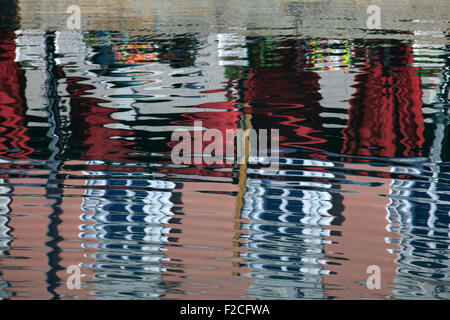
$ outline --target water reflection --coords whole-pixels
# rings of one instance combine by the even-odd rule
[[[238,299],[449,298],[449,223],[447,127],[449,71],[448,46],[415,39],[309,38],[296,35],[248,35],[238,32],[186,33],[182,35],[135,34],[126,30],[53,31],[19,28],[0,34],[0,298],[87,299]],[[255,164],[229,165],[176,165],[170,160],[172,130],[191,126],[199,119],[207,129],[280,129],[280,170],[271,170]],[[79,264],[83,273],[81,290],[68,290],[66,267]],[[380,265],[382,272],[382,290],[371,290],[366,287],[368,265]]]

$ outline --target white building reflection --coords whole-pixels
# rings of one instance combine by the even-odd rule
[[[83,239],[95,238],[97,241],[95,245],[96,253],[92,255],[96,262],[88,266],[96,273],[94,279],[99,291],[92,293],[102,299],[125,297],[128,295],[143,298],[157,298],[165,294],[164,287],[160,286],[162,275],[165,269],[163,265],[167,260],[164,256],[163,246],[169,241],[170,228],[164,227],[173,215],[172,210],[174,205],[171,200],[171,190],[175,188],[175,183],[159,180],[148,180],[147,175],[136,172],[122,172],[114,174],[113,172],[85,171],[86,175],[91,177],[87,182],[82,208],[86,212],[81,217],[82,221],[95,223],[86,223],[81,226],[82,230],[79,236]]]

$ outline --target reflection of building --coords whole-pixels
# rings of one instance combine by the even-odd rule
[[[8,226],[8,219],[7,215],[10,211],[9,206],[11,202],[11,198],[9,196],[1,196],[0,199],[0,257],[6,256],[9,248],[9,244],[12,239],[9,233],[12,230]],[[6,195],[11,192],[11,188],[6,185],[8,180],[6,179],[0,179],[0,192],[2,195]]]
[[[319,76],[314,72],[310,70],[312,66],[309,56],[308,44],[300,40],[286,40],[281,43],[270,41],[262,41],[251,50],[255,52],[252,58],[253,66],[249,71],[249,78],[244,81],[245,95],[242,99],[252,107],[246,108],[246,113],[251,113],[253,126],[257,129],[264,128],[278,128],[280,136],[280,148],[291,149],[304,149],[312,151],[320,151],[313,157],[324,158],[319,152],[324,152],[331,144],[324,136],[325,131],[322,120],[319,115],[323,110],[319,103],[320,95]],[[266,121],[269,114],[271,121]],[[277,48],[282,44],[282,49]]]
[[[151,113],[154,120],[160,117],[173,119],[172,125],[188,125],[191,120],[202,120],[207,127],[217,127],[219,122],[224,128],[236,128],[237,112],[226,112],[235,108],[236,103],[210,102],[223,100],[224,90],[223,68],[217,69],[214,63],[217,53],[214,46],[207,46],[197,63],[200,67],[192,67],[185,41],[169,45],[152,42],[155,56],[145,59],[150,48],[134,44],[118,47],[113,60],[108,60],[109,45],[102,47],[95,53],[80,42],[76,32],[58,32],[57,43],[58,50],[65,50],[68,39],[76,39],[70,42],[73,48],[57,61],[68,76],[61,88],[68,92],[67,113],[69,117],[65,125],[70,128],[72,139],[65,152],[87,160],[88,170],[83,171],[83,175],[89,176],[78,195],[83,195],[82,208],[88,212],[80,216],[68,217],[63,221],[78,223],[82,229],[80,242],[75,242],[74,246],[81,244],[85,250],[90,250],[81,264],[94,273],[92,278],[97,288],[91,293],[96,296],[115,298],[132,294],[144,298],[157,298],[165,294],[165,289],[160,285],[162,274],[170,275],[181,255],[190,250],[186,247],[164,246],[168,241],[173,228],[171,223],[179,217],[173,217],[174,201],[186,211],[182,221],[184,230],[178,242],[190,242],[192,236],[202,244],[204,239],[196,239],[198,217],[186,214],[191,210],[190,203],[200,201],[203,206],[208,202],[204,195],[189,191],[189,184],[182,184],[181,199],[177,199],[174,183],[149,179],[142,166],[127,166],[127,162],[133,159],[133,153],[150,147],[136,138],[148,137],[157,138],[167,131],[166,127],[150,126],[141,125]],[[225,297],[242,285],[235,281],[227,279],[226,274],[232,275],[236,267],[231,261],[211,261],[224,272],[221,293]],[[235,234],[233,210],[224,210],[219,220],[228,219],[230,228],[224,228],[223,246],[230,246],[230,259],[234,255],[233,238]],[[202,102],[195,107],[175,108],[178,102],[173,97],[183,98],[203,88],[201,96],[192,96],[192,103]],[[159,173],[202,174],[202,171],[177,170],[160,168]],[[188,254],[185,258],[186,268],[197,262],[199,256]],[[103,81],[94,80],[78,72],[87,68]],[[186,282],[175,288],[189,291],[190,283]],[[216,119],[219,112],[227,116],[225,123]],[[138,59],[126,66],[115,69],[123,61],[131,62],[131,59]],[[182,112],[199,111],[192,119]],[[161,88],[161,83],[174,83],[173,88]],[[86,64],[84,54],[88,55],[94,66]],[[187,76],[197,73],[195,85]],[[245,294],[245,284],[237,293],[237,297]],[[174,74],[171,67],[185,67]],[[104,100],[92,98],[93,94],[103,96]],[[112,168],[106,161],[113,161],[117,164]],[[64,253],[60,256],[70,258],[70,254]],[[144,52],[132,52],[138,47]],[[215,39],[207,38],[208,45]],[[68,231],[62,224],[59,229]],[[73,247],[61,244],[65,249]],[[157,147],[152,152],[161,150]],[[61,287],[58,292],[64,292]]]
[[[329,231],[322,226],[330,225],[335,218],[330,213],[334,205],[333,195],[326,191],[332,184],[307,181],[292,183],[280,181],[273,185],[263,183],[261,179],[250,178],[246,179],[246,189],[241,217],[251,222],[243,225],[243,230],[248,230],[248,234],[245,238],[248,251],[245,255],[250,270],[248,275],[255,279],[255,283],[249,288],[249,293],[256,298],[264,299],[271,298],[323,298],[322,276],[328,272],[321,267],[324,257],[322,250],[325,236],[329,235]],[[280,170],[276,175],[268,173],[273,178],[280,178],[288,176],[292,179],[296,176],[306,178],[310,172],[306,170],[295,175],[287,170]],[[317,178],[330,178],[330,174],[325,173],[313,175]],[[297,164],[310,165],[314,162],[298,160]],[[249,169],[248,174],[257,173]],[[324,191],[317,191],[311,188],[318,188]],[[321,165],[318,160],[313,165]]]
[[[0,193],[4,195],[0,197],[0,266],[1,268],[1,259],[5,257],[9,254],[10,244],[12,240],[11,229],[8,225],[10,218],[7,216],[10,212],[10,208],[11,198],[6,195],[12,191],[10,187],[4,186],[8,180],[6,179],[0,179]],[[2,270],[0,269],[0,299],[9,298],[13,293],[7,289],[10,285],[7,281],[3,280],[2,275]]]
[[[322,252],[324,237],[329,234],[322,226],[332,224],[341,198],[328,192],[333,185],[327,181],[335,176],[326,172],[326,168],[334,165],[330,162],[297,158],[297,154],[281,154],[282,169],[275,171],[252,167],[245,168],[238,181],[241,188],[242,208],[239,218],[249,221],[242,224],[243,238],[248,251],[240,253],[246,260],[249,270],[246,275],[254,280],[249,289],[249,293],[256,298],[296,299],[301,298],[323,298],[322,274],[329,272],[322,268],[324,256]],[[249,71],[249,78],[244,81],[241,99],[246,102],[244,110],[245,118],[242,122],[245,128],[266,129],[276,128],[280,130],[280,149],[285,150],[308,150],[318,157],[323,157],[315,151],[325,151],[326,140],[321,138],[324,129],[319,116],[320,111],[317,74],[309,70],[311,66],[308,56],[308,47],[301,41],[286,41],[282,43],[267,41],[262,41],[250,49],[252,54],[252,67]],[[315,167],[316,172],[309,169]]]
[[[10,297],[14,294],[10,291],[6,290],[9,286],[8,282],[3,280],[1,274],[0,275],[0,300],[11,298]]]
[[[387,166],[366,164],[375,157],[416,159],[426,154],[420,85],[427,79],[425,94],[431,110],[445,93],[432,94],[432,76],[418,78],[410,50],[419,50],[399,42],[285,39],[281,41],[221,33],[205,37],[187,36],[164,39],[104,31],[99,32],[20,30],[15,34],[5,32],[1,46],[0,125],[1,170],[22,169],[0,175],[0,298],[15,292],[21,297],[190,298],[325,298],[407,296],[408,276],[435,277],[421,288],[428,297],[441,289],[432,282],[445,278],[448,264],[445,245],[433,240],[448,236],[448,214],[445,210],[446,193],[435,180],[447,178],[438,165],[444,151],[432,152],[430,171],[400,165],[403,160],[395,159]],[[267,170],[257,165],[208,165],[176,166],[167,158],[171,129],[191,126],[198,119],[206,129],[280,129],[282,154],[280,170]],[[81,291],[73,292],[64,287],[65,269],[72,264],[81,265],[88,281]],[[384,287],[380,292],[368,291],[364,284],[368,264],[382,266],[382,285],[396,281],[401,288]],[[444,142],[446,124],[436,121],[434,150]],[[399,242],[405,253],[397,253],[398,246],[390,242]]]
[[[368,59],[364,61],[365,65],[361,70],[363,72],[355,76],[356,90],[354,98],[350,100],[349,117],[346,128],[343,132],[345,140],[342,152],[346,154],[391,157],[403,157],[420,156],[422,145],[424,141],[423,135],[424,127],[421,107],[422,107],[420,79],[415,73],[416,68],[411,65],[413,57],[410,46],[392,45],[388,48],[384,47],[376,47],[363,52],[368,54]]]
[[[77,265],[85,260],[79,243],[65,242],[63,246],[64,253],[60,254],[59,239],[69,239],[78,228],[76,215],[79,211],[79,200],[69,197],[59,201],[58,197],[53,197],[52,193],[57,186],[49,180],[54,179],[53,168],[58,150],[54,139],[55,119],[64,119],[64,111],[60,112],[61,118],[54,114],[49,97],[53,94],[55,77],[54,60],[50,58],[52,47],[47,44],[43,31],[37,30],[17,31],[17,39],[12,40],[12,44],[17,44],[17,48],[12,47],[10,58],[3,60],[20,72],[9,73],[7,84],[20,79],[20,86],[11,85],[9,89],[17,88],[14,100],[1,99],[15,108],[9,114],[9,107],[2,108],[5,116],[0,126],[5,131],[3,145],[8,149],[2,156],[2,167],[10,170],[5,181],[14,195],[7,205],[9,218],[7,224],[11,238],[7,256],[1,259],[0,264],[3,269],[3,279],[9,283],[8,292],[14,292],[15,299],[39,299],[77,295],[88,298],[88,291],[82,290],[75,293],[65,289],[65,280],[68,275],[58,271],[72,264]],[[44,164],[44,169],[40,168],[29,159],[35,157],[50,158],[48,167]],[[63,227],[59,229],[60,225],[58,217],[60,208],[64,208]],[[76,218],[73,224],[67,223],[70,218]]]
[[[246,273],[247,269],[240,264],[239,253],[245,250],[239,246],[239,235],[241,231],[239,227],[240,220],[235,217],[237,204],[232,194],[238,191],[237,186],[230,183],[230,178],[217,178],[209,177],[208,181],[194,182],[183,182],[180,192],[180,206],[183,214],[176,217],[177,224],[170,224],[170,227],[180,231],[173,234],[175,242],[166,247],[165,256],[172,261],[171,268],[166,271],[164,279],[173,289],[163,297],[169,299],[233,299],[252,298],[247,294],[250,280],[240,276],[240,273]]]
[[[55,87],[49,84],[54,78],[48,73],[49,65],[46,58],[49,48],[46,41],[45,32],[42,30],[16,30],[17,36],[15,40],[17,46],[15,60],[17,64],[21,66],[24,74],[24,80],[23,93],[24,97],[23,106],[24,109],[22,121],[26,124],[27,134],[24,139],[30,147],[35,151],[27,156],[43,159],[49,158],[51,153],[47,147],[52,139],[49,135],[49,127],[51,119],[51,113],[49,110],[49,101],[50,91]]]
[[[14,291],[17,299],[47,299],[52,297],[52,293],[48,291],[47,274],[50,270],[49,262],[47,254],[52,250],[46,245],[52,239],[47,235],[49,222],[48,216],[52,213],[52,206],[54,203],[54,199],[46,199],[46,187],[31,187],[23,184],[22,179],[9,179],[9,183],[14,186],[13,188],[14,196],[10,205],[11,210],[10,219],[8,226],[12,229],[11,234],[14,238],[11,242],[8,258],[2,259],[1,264],[3,268],[9,267],[3,270],[3,278],[11,284],[10,290]],[[46,183],[45,179],[35,178],[33,182],[41,185]],[[35,174],[45,174],[49,171],[39,171]],[[29,183],[32,179],[28,178]]]
[[[309,167],[314,167],[315,180],[326,182],[330,179],[346,179],[356,184],[339,183],[340,198],[334,193],[316,191],[317,195],[312,195],[311,191],[291,190],[280,182],[283,187],[266,185],[260,180],[251,178],[252,174],[271,174],[267,172],[248,169],[247,189],[245,197],[247,205],[243,207],[243,217],[253,221],[246,227],[251,231],[248,237],[250,275],[258,279],[257,284],[251,286],[254,294],[263,296],[296,297],[309,296],[343,298],[367,298],[395,296],[396,292],[391,284],[398,275],[397,256],[398,245],[393,244],[399,239],[398,230],[392,229],[392,220],[388,210],[392,205],[390,200],[382,196],[390,193],[393,179],[390,167],[386,169],[369,165],[345,164],[335,168],[354,175],[327,173],[334,166],[318,162],[307,164],[302,160],[289,157],[285,162],[290,165],[301,165],[306,168],[302,174],[304,186],[308,184],[304,179]],[[323,58],[317,64],[318,50],[314,48],[315,64],[296,65],[293,61],[302,61],[302,56],[286,64],[297,66],[304,82],[301,90],[294,87],[299,81],[283,82],[296,74],[290,70],[282,70],[283,59],[289,59],[291,52],[284,52],[279,60],[273,50],[268,53],[268,75],[261,65],[255,64],[246,83],[245,101],[249,102],[247,111],[251,116],[252,125],[260,125],[257,114],[263,110],[270,113],[271,122],[268,126],[280,128],[281,146],[286,146],[295,141],[295,146],[320,151],[334,149],[327,146],[320,150],[320,140],[314,140],[314,132],[338,132],[332,128],[314,120],[313,112],[320,112],[330,117],[339,113],[347,122],[343,131],[344,141],[341,152],[345,154],[386,157],[409,157],[422,155],[424,136],[420,80],[411,64],[412,58],[409,46],[392,45],[389,53],[383,53],[383,47],[376,46],[366,52],[367,58],[363,58],[364,66],[359,75],[341,74],[338,81],[344,81],[355,84],[356,93],[342,96],[342,100],[333,103],[327,97],[333,94],[331,85],[336,77],[334,67],[350,66],[347,59],[331,68],[333,61],[329,62]],[[319,210],[324,223],[315,226],[324,253],[309,260],[304,256],[293,258],[287,248],[264,250],[273,238],[280,237],[279,243],[289,238],[288,226],[279,227],[281,221],[286,223],[305,207],[303,221],[319,221],[305,214],[314,212],[308,202],[311,197],[316,205],[318,200],[323,198],[325,206]],[[373,264],[382,268],[382,291],[372,291],[366,287],[367,267]],[[289,134],[283,144],[283,127],[301,122],[305,129]],[[274,291],[279,287],[275,284],[285,278],[291,287],[291,293]],[[297,287],[288,278],[296,272],[303,277],[303,283]],[[300,170],[281,170],[274,177],[285,177],[291,174],[300,175]],[[314,91],[320,89],[320,95],[315,95],[326,108],[322,109],[314,100]],[[303,146],[298,139],[303,136],[309,137]],[[313,72],[308,76],[308,69],[318,71],[319,81]],[[279,121],[278,118],[287,117],[292,112],[289,121]],[[395,72],[388,73],[386,67],[394,68]],[[304,92],[308,93],[308,101],[301,96]],[[390,60],[386,62],[383,54],[389,54]],[[304,251],[312,252],[317,245]],[[314,280],[314,269],[319,276]],[[268,220],[275,225],[270,229]],[[309,268],[303,264],[312,262]],[[311,134],[301,134],[310,130]]]
[[[391,221],[387,218],[387,207],[389,200],[381,195],[389,193],[389,180],[382,176],[378,177],[373,175],[365,176],[360,174],[364,172],[389,172],[389,168],[382,168],[364,164],[345,164],[343,168],[352,170],[354,174],[344,175],[343,178],[352,181],[352,185],[344,183],[341,185],[343,213],[345,219],[340,226],[325,227],[330,230],[330,236],[326,237],[328,241],[324,246],[324,252],[329,262],[324,268],[330,272],[322,277],[325,289],[325,296],[341,299],[369,299],[393,296],[393,288],[392,284],[397,272],[396,260],[397,255],[392,252],[400,247],[394,244],[399,235],[389,229]],[[372,265],[380,267],[381,273],[381,290],[372,290],[367,288],[366,283],[369,276],[366,269]]]
[[[176,185],[170,182],[154,180],[139,166],[127,166],[136,145],[133,139],[136,135],[135,131],[122,129],[121,123],[138,120],[134,107],[135,99],[128,97],[134,84],[133,77],[145,77],[148,73],[137,71],[142,65],[136,61],[125,68],[121,68],[122,73],[112,73],[110,63],[118,64],[122,60],[140,59],[145,65],[151,62],[139,53],[130,55],[129,51],[138,50],[131,45],[113,47],[116,53],[115,60],[108,60],[110,46],[101,47],[100,53],[93,52],[92,48],[86,47],[81,35],[76,32],[60,32],[57,40],[58,48],[66,51],[63,59],[57,60],[67,74],[64,89],[68,94],[67,108],[70,121],[66,123],[72,133],[65,152],[85,160],[80,163],[85,169],[79,172],[80,177],[89,177],[77,183],[75,179],[66,183],[75,185],[73,191],[81,200],[73,199],[81,209],[77,215],[67,217],[60,229],[76,239],[74,246],[80,246],[85,258],[79,260],[79,264],[92,275],[87,279],[96,285],[89,294],[97,298],[123,298],[130,294],[143,298],[157,298],[164,294],[164,288],[159,286],[163,269],[162,264],[165,259],[161,247],[167,240],[167,234],[171,231],[163,226],[170,220],[172,206],[170,189]],[[115,88],[104,88],[96,83],[96,79],[114,79],[115,74],[120,81],[114,82]],[[79,71],[90,67],[91,73],[89,77]],[[81,231],[76,232],[70,223],[78,224]],[[65,252],[61,255],[64,267],[64,257],[70,258],[70,253]],[[92,97],[92,93],[103,96],[105,100]],[[71,43],[73,47],[67,52],[66,42]],[[64,249],[71,249],[69,244],[60,244]],[[120,164],[111,167],[109,162]],[[139,48],[145,50],[150,48]]]
[[[353,59],[352,51],[354,47],[353,43],[347,40],[333,40],[324,39],[320,41],[310,41],[312,50],[311,57],[313,65],[312,69],[319,75],[320,95],[320,104],[324,109],[319,115],[324,121],[324,126],[330,134],[337,136],[341,135],[340,130],[345,128],[348,117],[349,102],[352,98],[355,91],[355,75],[353,71]]]
[[[425,297],[429,298],[450,299],[450,289],[448,285],[450,262],[448,255],[450,247],[448,243],[450,220],[448,205],[449,198],[445,185],[438,183],[447,177],[446,173],[442,171],[441,163],[447,160],[446,146],[448,133],[445,120],[446,109],[441,107],[448,106],[449,75],[448,71],[449,59],[445,54],[448,49],[444,46],[434,46],[426,45],[416,42],[413,47],[415,55],[414,60],[414,67],[426,67],[418,73],[423,89],[424,113],[433,120],[433,139],[428,156],[430,163],[427,170],[421,166],[393,168],[392,172],[398,175],[403,175],[406,179],[394,179],[391,184],[389,211],[389,217],[395,224],[396,228],[401,235],[398,263],[399,271],[395,280],[396,286],[395,292],[397,297],[405,299],[419,299]],[[428,69],[432,70],[438,67],[443,69],[431,78]],[[425,181],[420,181],[417,177],[427,177]],[[425,119],[426,123],[431,119]]]
[[[114,59],[117,64],[142,64],[157,63],[158,59],[157,55],[153,50],[159,47],[152,44],[139,44],[137,45],[113,45]]]
[[[390,203],[389,199],[382,196],[390,193],[390,167],[385,168],[356,164],[344,164],[353,174],[347,178],[352,184],[341,184],[345,219],[341,226],[333,228],[342,235],[328,238],[334,243],[325,245],[325,251],[333,263],[325,268],[333,272],[323,277],[327,296],[338,298],[379,298],[396,295],[392,284],[398,272],[396,261],[398,255],[393,253],[400,248],[396,243],[399,237],[397,230],[391,228],[392,221],[389,217],[387,208]],[[344,141],[342,153],[361,156],[400,157],[420,156],[424,139],[420,79],[414,72],[411,62],[412,56],[408,47],[400,45],[390,46],[389,49],[379,46],[360,52],[356,42],[356,57],[363,57],[364,66],[354,80],[356,91],[351,99],[346,128],[342,130]],[[381,290],[371,290],[367,288],[365,282],[369,276],[366,271],[369,265],[378,265],[381,269]],[[390,69],[394,66],[396,72],[387,72],[386,66]],[[390,60],[382,59],[389,54]],[[351,160],[362,162],[371,160]]]
[[[240,224],[241,220],[237,217],[240,207],[232,193],[239,192],[239,188],[232,182],[232,165],[227,164],[208,166],[202,160],[202,164],[186,167],[161,169],[162,172],[194,178],[194,181],[183,181],[180,185],[180,207],[182,214],[176,217],[177,224],[170,224],[171,228],[181,231],[173,236],[176,243],[167,247],[166,256],[175,264],[166,272],[164,280],[173,288],[164,298],[169,299],[229,299],[252,298],[248,294],[248,288],[251,280],[241,277],[240,273],[248,271],[241,264],[239,253],[246,250],[239,246]],[[172,125],[188,128],[192,128],[195,121],[201,121],[204,128],[219,130],[223,137],[222,151],[215,154],[222,158],[228,145],[234,145],[234,139],[227,139],[226,129],[237,130],[242,113],[237,102],[223,100],[227,91],[222,87],[229,81],[225,78],[226,66],[241,66],[247,63],[242,39],[231,34],[219,34],[216,52],[211,37],[205,40],[211,45],[204,49],[197,64],[202,66],[202,72],[206,78],[208,87],[201,91],[210,102],[195,105],[197,112],[182,113],[180,118],[171,122]],[[203,141],[203,147],[210,142]],[[202,76],[199,80],[204,81]]]
[[[96,178],[87,181],[82,208],[86,213],[81,217],[85,224],[80,236],[83,241],[96,240],[95,247],[95,253],[87,256],[95,261],[84,265],[95,273],[94,280],[98,289],[93,294],[103,298],[123,298],[130,294],[142,298],[158,298],[165,293],[163,288],[160,284],[162,280],[163,264],[167,259],[164,254],[163,246],[168,240],[170,229],[165,227],[173,213],[172,190],[176,185],[171,182],[152,180],[148,180],[144,173],[134,172],[117,172],[114,179],[114,172],[91,171],[83,173]]]
[[[21,83],[23,83],[23,75],[20,69],[14,62],[15,51],[14,32],[2,32],[0,40],[0,109],[1,129],[0,150],[2,157],[7,156],[12,153],[13,156],[19,153],[24,154],[20,149],[23,143],[18,135],[24,132],[23,122],[19,114],[23,112],[21,89]],[[0,199],[0,258],[6,256],[8,251],[11,238],[10,232],[11,230],[8,224],[9,219],[7,215],[10,211],[11,198],[3,195]],[[1,194],[6,195],[12,191],[7,185],[8,181],[7,179],[0,179],[0,186]],[[0,168],[6,169],[10,166],[8,161],[2,161]],[[7,178],[7,174],[2,177]]]
[[[32,151],[27,143],[28,139],[26,124],[24,120],[25,106],[23,91],[25,81],[23,73],[19,66],[15,61],[15,54],[16,44],[14,40],[15,35],[13,31],[2,32],[0,47],[0,117],[2,126],[0,128],[0,155],[9,158],[26,158]]]
[[[45,217],[45,213],[49,210],[49,204],[44,195],[43,188],[31,190],[25,186],[14,186],[20,179],[3,179],[4,183],[12,187],[1,187],[9,189],[9,193],[24,195],[20,197],[16,196],[9,200],[6,207],[9,217],[6,226],[9,230],[8,234],[13,238],[8,243],[8,255],[2,257],[0,262],[2,278],[10,284],[8,290],[14,291],[19,297],[26,298],[51,297],[47,291],[46,277],[45,273],[48,269],[47,249],[44,244],[49,240],[46,234],[48,221]],[[0,164],[5,169],[14,167],[14,159],[26,158],[33,150],[28,143],[30,139],[28,135],[25,118],[25,102],[23,98],[23,90],[25,79],[23,72],[15,61],[15,52],[16,46],[13,32],[5,32],[6,39],[2,39],[1,46],[0,77],[2,77],[0,92],[1,106],[0,110],[2,138],[0,144],[3,158],[9,159]],[[40,212],[36,213],[33,206],[40,206]],[[37,197],[27,196],[35,194],[41,192]],[[36,183],[43,183],[42,179],[38,179]],[[45,247],[37,247],[37,243],[41,244]],[[22,250],[26,248],[34,248],[34,250]]]

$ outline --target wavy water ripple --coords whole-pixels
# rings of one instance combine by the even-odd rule
[[[76,31],[55,27],[59,18],[45,19],[47,13],[57,9],[47,0],[31,8],[26,0],[10,6],[23,18],[17,28],[4,31],[0,37],[0,299],[432,299],[450,299],[450,155],[448,151],[449,89],[450,70],[448,37],[441,18],[422,20],[394,18],[383,29],[370,31],[361,26],[357,7],[326,2],[264,1],[246,20],[227,13],[223,6],[174,4],[173,13],[164,13],[164,6],[145,11],[138,2],[128,9],[111,8],[121,19],[103,16],[89,15],[89,26]],[[271,168],[245,154],[245,163],[212,163],[176,164],[170,155],[177,142],[171,139],[175,129],[192,130],[196,121],[201,121],[203,129],[216,129],[223,134],[228,129],[279,129],[279,157]],[[68,268],[74,265],[80,267],[82,288],[73,291],[67,286]],[[368,289],[368,266],[381,267],[381,289]],[[320,19],[340,28],[319,27],[313,18],[319,12],[330,13]],[[103,9],[81,0],[93,13]],[[221,148],[236,142],[224,139]],[[403,2],[399,7],[411,13]]]

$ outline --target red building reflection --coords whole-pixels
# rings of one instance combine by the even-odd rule
[[[324,133],[323,123],[319,115],[323,108],[319,105],[320,96],[319,75],[309,69],[313,66],[307,57],[309,49],[304,40],[289,40],[278,44],[276,49],[268,50],[264,48],[268,45],[255,44],[253,62],[254,67],[249,71],[249,78],[244,81],[244,88],[245,94],[243,98],[251,107],[245,109],[245,113],[251,113],[254,127],[260,128],[278,128],[280,132],[280,148],[300,148],[312,151],[314,156],[320,158],[325,157],[313,151],[325,152],[327,140]]]
[[[367,56],[360,74],[356,75],[355,79],[357,83],[354,98],[350,101],[349,118],[346,127],[343,131],[344,141],[342,153],[366,156],[393,157],[403,157],[420,156],[423,143],[424,122],[421,107],[422,107],[420,77],[414,73],[418,70],[411,65],[413,61],[412,47],[408,46],[391,46],[388,53],[384,47],[362,50],[361,55]]]
[[[20,159],[27,158],[29,154],[33,152],[33,148],[29,146],[28,141],[30,140],[24,116],[26,109],[26,105],[23,96],[23,92],[25,85],[25,80],[23,72],[15,61],[15,52],[16,48],[15,39],[15,33],[12,31],[4,31],[0,36],[0,156],[5,158],[16,159]]]
[[[208,129],[214,129],[219,130],[223,138],[222,143],[222,148],[215,154],[218,158],[223,160],[223,164],[214,163],[214,167],[231,167],[231,165],[225,163],[226,148],[230,145],[234,145],[234,138],[227,137],[226,132],[229,130],[236,131],[238,128],[238,121],[243,112],[238,109],[239,105],[237,102],[227,101],[222,102],[214,102],[198,105],[197,108],[206,109],[211,109],[211,111],[207,111],[185,114],[181,115],[182,119],[180,120],[172,121],[172,124],[183,127],[193,127],[196,122],[200,122],[203,128]],[[230,176],[231,172],[222,172],[209,170],[203,159],[198,159],[201,160],[201,164],[180,169],[170,169],[171,174],[172,173],[195,174],[217,176]],[[194,153],[194,145],[195,141],[193,132],[191,130],[191,137],[192,141],[191,146],[191,152]],[[212,142],[202,138],[202,150]],[[179,142],[169,142],[170,149]],[[194,162],[194,157],[190,160]],[[162,173],[167,170],[162,169]]]
[[[66,81],[72,109],[71,117],[77,127],[73,132],[74,138],[81,142],[81,152],[80,159],[87,160],[126,161],[129,157],[129,153],[133,151],[131,147],[135,142],[124,140],[123,137],[133,136],[134,132],[130,130],[123,130],[111,128],[111,124],[120,123],[112,118],[111,114],[118,111],[119,109],[103,107],[99,104],[109,102],[97,98],[89,97],[89,90],[96,89],[92,85],[80,83],[87,78],[75,77],[67,77]],[[122,137],[122,139],[112,139],[115,137]]]

